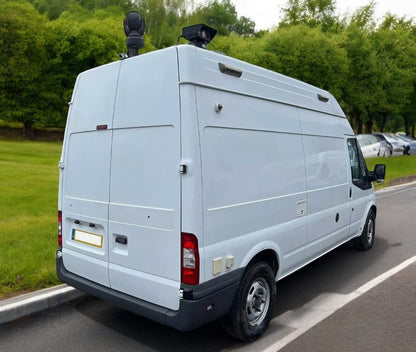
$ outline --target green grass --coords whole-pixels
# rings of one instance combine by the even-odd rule
[[[370,158],[366,159],[366,165],[371,172],[376,164],[386,164],[386,175],[385,182],[381,185],[379,185],[375,188],[379,188],[389,186],[392,182],[392,181],[402,177],[416,175],[416,155],[412,155],[408,156],[397,156],[385,158],[380,157],[378,158]]]
[[[30,291],[54,285],[59,282],[55,272],[55,264],[54,255],[57,245],[57,202],[58,180],[58,164],[61,147],[61,143],[54,143],[23,141],[13,141],[0,138],[0,297],[18,291]]]

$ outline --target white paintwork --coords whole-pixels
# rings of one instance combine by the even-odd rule
[[[194,233],[198,238],[200,258],[200,283],[247,265],[256,254],[267,249],[274,251],[278,257],[279,269],[276,279],[280,279],[360,233],[369,209],[375,202],[373,188],[363,191],[352,184],[347,140],[355,135],[335,98],[327,92],[290,78],[216,53],[184,45],[131,58],[82,73],[77,80],[69,115],[61,161],[59,206],[63,213],[63,260],[68,270],[122,292],[174,310],[179,309],[180,291],[180,232]],[[103,236],[103,248],[98,248],[74,241],[71,237],[73,228]],[[218,62],[243,71],[240,79],[219,72]],[[119,236],[128,239],[126,244],[115,242]],[[187,173],[180,174],[180,165],[186,165]],[[107,125],[107,129],[96,131],[96,125]],[[318,95],[330,99],[326,102],[318,100]]]

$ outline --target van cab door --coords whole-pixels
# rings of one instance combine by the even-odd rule
[[[350,208],[351,214],[350,221],[349,236],[352,237],[361,233],[363,224],[367,214],[370,203],[374,200],[374,193],[372,188],[372,184],[369,179],[367,167],[359,145],[355,138],[348,138],[347,143],[351,169],[350,190]]]

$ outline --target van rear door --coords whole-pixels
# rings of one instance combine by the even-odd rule
[[[66,269],[73,273],[103,285],[109,287],[108,268],[108,241],[107,237],[111,143],[111,133],[114,100],[117,84],[120,63],[115,63],[84,72],[79,76],[74,91],[66,131],[62,160],[60,164],[61,172],[62,215],[63,243],[63,261]]]
[[[175,47],[159,52],[151,53],[122,61],[115,106],[111,160],[109,218],[109,275],[112,288],[135,297],[175,310],[179,308],[180,268],[180,210],[181,178],[179,170],[180,160],[180,123],[177,55]]]

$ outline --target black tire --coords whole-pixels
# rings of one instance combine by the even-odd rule
[[[276,295],[276,285],[274,272],[269,265],[263,262],[258,262],[248,267],[242,278],[238,291],[229,314],[226,321],[226,330],[232,336],[244,342],[253,341],[261,336],[265,332],[268,327],[272,317],[274,304]]]
[[[404,146],[404,150],[403,154],[406,155],[410,155],[410,146],[406,146],[405,148]]]
[[[355,239],[355,245],[357,249],[362,250],[368,250],[372,248],[374,243],[375,233],[375,212],[371,209],[367,217],[366,222],[361,235]]]

